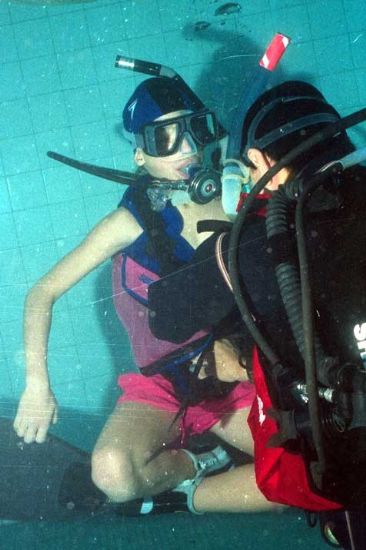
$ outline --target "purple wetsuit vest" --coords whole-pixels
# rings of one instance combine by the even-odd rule
[[[139,214],[135,199],[135,194],[133,189],[129,187],[119,205],[127,209],[133,214],[144,230],[141,236],[131,245],[113,257],[113,271],[112,275],[114,303],[118,315],[129,336],[130,341],[136,365],[142,369],[155,363],[194,342],[208,335],[208,332],[202,330],[193,335],[189,340],[179,344],[174,344],[168,341],[157,339],[152,333],[149,326],[148,293],[149,284],[159,279],[159,259],[149,256],[146,251],[146,246],[149,238],[143,220]],[[174,243],[174,253],[181,262],[188,262],[192,257],[194,250],[181,235],[183,227],[183,221],[178,210],[169,203],[158,216],[162,216],[165,230]],[[187,358],[195,356],[194,351]],[[168,301],[169,296],[165,296]]]

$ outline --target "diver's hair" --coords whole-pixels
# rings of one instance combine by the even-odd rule
[[[256,115],[272,102],[272,106],[259,122],[254,135],[254,139],[259,139],[286,124],[306,116],[321,113],[328,113],[340,118],[339,114],[325,99],[319,90],[313,86],[303,81],[287,81],[273,88],[261,95],[249,110],[244,122],[242,132],[242,154],[247,146],[252,147],[252,143],[248,143],[248,132]],[[329,124],[323,122],[308,126],[282,136],[275,141],[263,147],[257,147],[275,161],[279,160],[295,147]],[[301,170],[315,158],[324,156],[324,152],[331,150],[333,155],[340,157],[352,151],[354,147],[346,133],[342,133],[314,147],[299,157],[288,167],[297,173]],[[252,166],[244,154],[244,161],[248,166]],[[286,101],[286,98],[300,98],[293,101]]]

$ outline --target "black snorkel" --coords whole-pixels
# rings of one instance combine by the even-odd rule
[[[129,172],[95,165],[79,161],[52,151],[48,151],[47,156],[64,164],[76,169],[107,180],[113,181],[120,184],[127,185],[134,185],[137,180],[137,175]]]
[[[219,174],[215,170],[203,169],[193,164],[190,175],[189,192],[191,199],[198,204],[205,204],[211,201],[213,197],[218,195],[221,189],[221,184]],[[48,151],[47,156],[57,161],[76,169],[103,179],[115,182],[124,185],[132,186],[137,185],[138,175],[127,171],[123,171],[95,165],[79,161],[52,151]],[[153,209],[158,211],[164,208],[170,191],[186,191],[188,185],[184,180],[173,182],[161,180],[152,181],[150,199],[152,203]]]

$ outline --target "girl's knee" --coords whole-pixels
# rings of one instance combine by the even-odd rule
[[[138,485],[134,472],[133,463],[128,453],[124,453],[119,450],[107,447],[94,450],[92,457],[92,479],[95,485],[109,497],[112,501],[122,502],[131,500],[139,496]]]

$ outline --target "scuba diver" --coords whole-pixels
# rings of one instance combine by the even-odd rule
[[[159,75],[145,80],[137,87],[123,110],[124,133],[132,145],[138,173],[124,195],[117,209],[102,220],[75,249],[62,259],[30,289],[25,303],[24,338],[26,365],[26,386],[20,400],[14,424],[15,432],[27,443],[44,443],[50,424],[57,422],[57,401],[50,384],[47,366],[47,345],[51,327],[52,309],[56,300],[107,259],[113,258],[113,291],[116,310],[129,335],[136,365],[141,371],[121,375],[118,380],[123,394],[97,441],[91,460],[91,476],[96,487],[114,504],[152,497],[172,489],[182,494],[190,512],[259,509],[278,509],[277,505],[267,502],[256,488],[252,464],[226,471],[231,465],[230,457],[222,445],[203,453],[192,453],[187,446],[187,440],[194,435],[210,431],[227,443],[250,454],[252,450],[251,437],[242,430],[254,397],[253,387],[242,368],[240,382],[219,383],[212,375],[200,380],[191,374],[203,364],[206,369],[216,357],[216,365],[239,362],[237,350],[226,338],[223,330],[219,335],[208,328],[191,335],[187,342],[177,345],[156,339],[148,327],[147,290],[151,282],[169,276],[192,259],[195,249],[213,232],[197,233],[196,222],[208,219],[226,220],[220,199],[220,187],[211,170],[207,174],[202,165],[204,148],[222,138],[222,131],[215,116],[175,73],[171,76]],[[250,499],[237,490],[237,476],[244,474]],[[170,301],[168,293],[162,300]]]
[[[233,185],[230,203],[236,205],[237,217],[232,228],[216,233],[198,247],[190,264],[164,281],[158,281],[149,286],[150,326],[156,336],[178,343],[197,331],[219,323],[234,311],[243,318],[243,339],[254,346],[254,355],[246,364],[258,392],[249,419],[254,440],[257,484],[268,499],[319,514],[322,533],[328,543],[351,549],[364,548],[366,489],[363,479],[366,463],[366,370],[366,281],[364,212],[366,205],[366,169],[359,164],[366,158],[366,149],[355,150],[345,128],[365,120],[365,109],[343,119],[314,86],[301,81],[288,81],[262,93],[246,112],[239,141],[240,158],[236,159],[246,191],[242,193]],[[176,292],[171,303],[163,303],[159,297]]]

